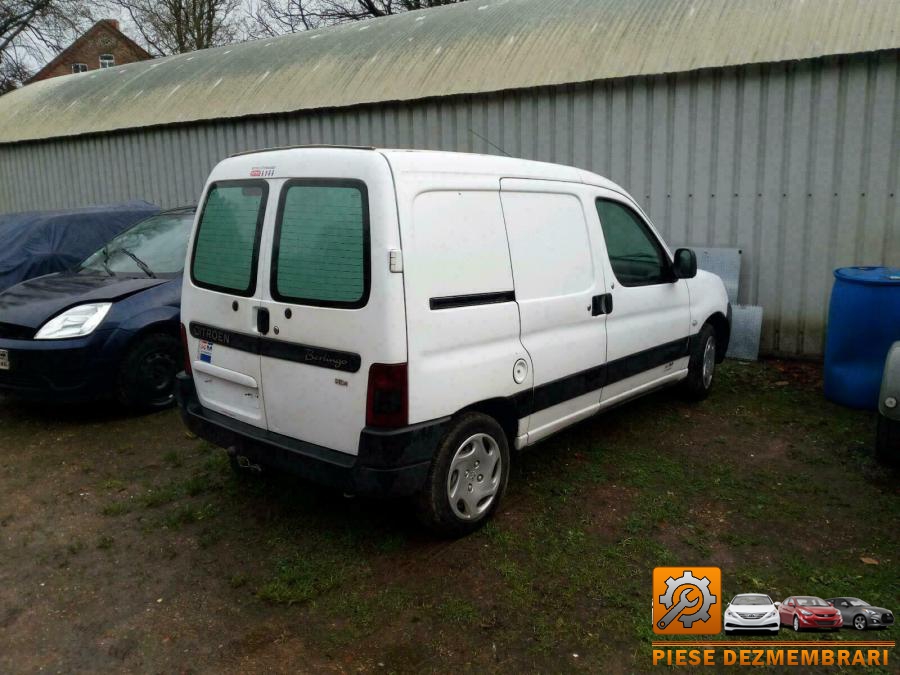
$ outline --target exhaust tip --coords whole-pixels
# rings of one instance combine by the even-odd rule
[[[253,462],[247,457],[242,455],[237,455],[235,452],[235,456],[238,466],[243,469],[257,473],[262,473],[262,469],[261,465]]]

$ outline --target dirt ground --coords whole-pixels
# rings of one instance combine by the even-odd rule
[[[234,477],[222,452],[187,434],[175,410],[135,419],[94,406],[47,406],[0,401],[0,672],[16,672],[534,672],[629,672],[650,670],[650,574],[659,564],[709,564],[722,566],[726,598],[740,592],[767,592],[778,600],[790,594],[853,595],[900,612],[900,492],[897,474],[873,462],[874,416],[837,407],[824,400],[816,365],[771,361],[758,364],[726,363],[710,399],[700,404],[683,403],[676,390],[661,392],[577,426],[515,458],[509,492],[497,518],[477,534],[456,542],[436,541],[420,530],[405,504],[348,499],[295,481]],[[846,630],[804,638],[842,641],[861,637]],[[865,639],[894,639],[896,628]]]

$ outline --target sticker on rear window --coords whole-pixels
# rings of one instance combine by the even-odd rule
[[[213,346],[212,342],[204,340],[201,340],[199,344],[200,350],[200,360],[204,362],[211,363]]]

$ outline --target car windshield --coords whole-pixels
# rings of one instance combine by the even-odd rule
[[[176,275],[182,272],[185,260],[187,243],[193,220],[192,211],[157,215],[144,220],[117,236],[85,260],[79,270],[105,273],[111,275],[137,275],[151,277]]]
[[[733,599],[732,604],[735,605],[753,605],[757,606],[762,605],[771,605],[772,603],[771,599],[767,596],[761,595],[738,595]]]
[[[799,606],[825,607],[829,606],[825,601],[819,598],[813,597],[799,597],[796,599]]]
[[[869,603],[863,601],[858,599],[854,599],[850,598],[852,599],[848,599],[850,605],[856,607],[864,607],[869,606]]]

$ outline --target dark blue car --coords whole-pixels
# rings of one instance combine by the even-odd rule
[[[142,221],[112,239],[73,270],[41,276],[15,285],[0,294],[0,392],[28,398],[81,400],[113,397],[130,409],[153,409],[168,406],[173,400],[174,377],[182,366],[179,315],[182,271],[195,208],[191,207],[165,211]]]

